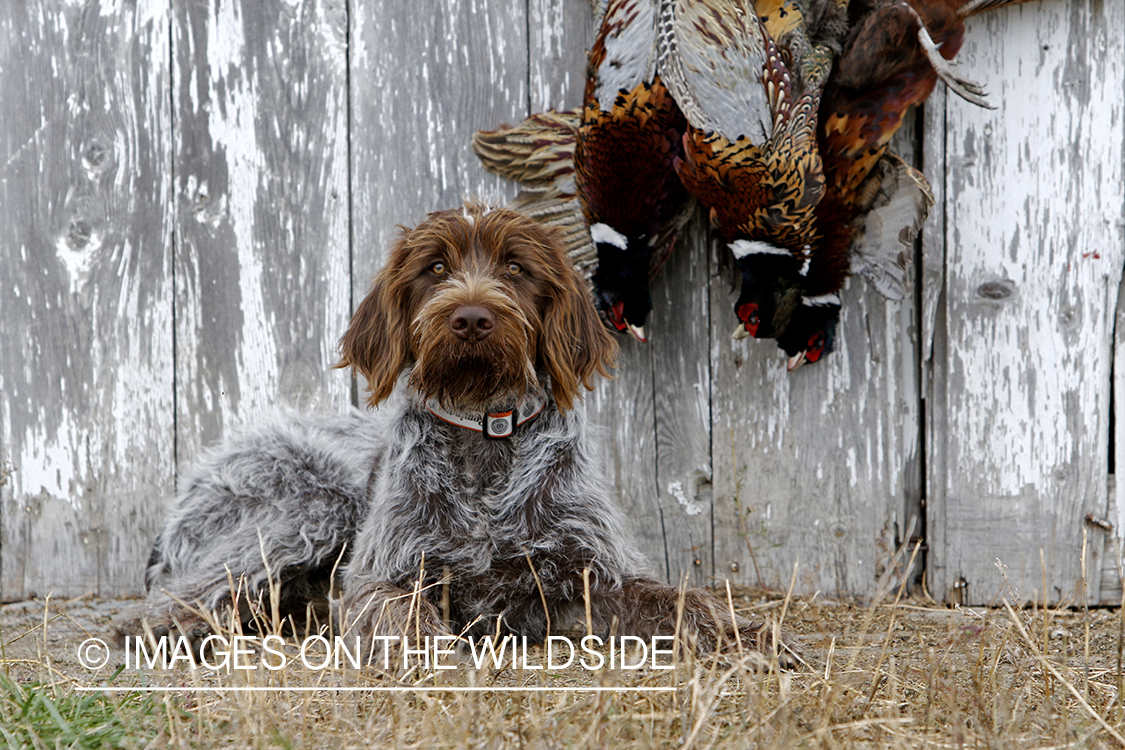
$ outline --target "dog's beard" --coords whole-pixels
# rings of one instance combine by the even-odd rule
[[[522,401],[528,390],[537,387],[537,379],[532,362],[528,337],[524,330],[523,316],[497,315],[495,328],[487,338],[474,342],[462,340],[450,331],[447,321],[448,315],[441,306],[434,314],[422,315],[415,321],[414,332],[415,363],[408,384],[427,398],[436,398],[443,407],[462,411],[491,411],[509,407]]]
[[[522,401],[528,389],[533,386],[533,380],[527,377],[528,373],[477,357],[447,358],[451,365],[435,361],[439,358],[419,359],[412,371],[409,382],[411,386],[428,398],[436,398],[443,407],[461,411],[493,411],[509,407]]]

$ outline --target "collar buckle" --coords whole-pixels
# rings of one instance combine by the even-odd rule
[[[510,411],[493,414],[488,414],[485,416],[483,433],[486,438],[495,439],[507,438],[513,433],[515,425],[519,424],[519,412],[518,408],[514,408]]]
[[[428,410],[442,421],[481,433],[486,439],[502,439],[511,437],[517,427],[521,426],[540,414],[546,404],[546,396],[534,396],[525,402],[522,410],[515,406],[509,411],[493,413],[458,414],[445,409],[435,400],[428,401],[425,405]]]

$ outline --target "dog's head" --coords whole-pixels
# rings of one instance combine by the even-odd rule
[[[552,392],[560,409],[570,409],[581,385],[591,389],[594,373],[608,374],[618,347],[601,323],[582,279],[574,270],[554,232],[515,211],[469,203],[465,208],[432,213],[418,227],[404,230],[341,340],[341,366],[354,366],[367,380],[372,406],[388,398],[403,367],[413,364],[410,386],[448,407],[475,410],[518,401],[543,373],[549,375]]]

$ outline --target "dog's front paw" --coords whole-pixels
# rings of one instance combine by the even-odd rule
[[[111,634],[116,645],[120,648],[124,647],[125,639],[131,636],[138,636],[144,634],[144,615],[145,609],[143,603],[129,608],[112,619],[110,624]]]
[[[123,648],[127,638],[134,637],[151,638],[158,642],[165,639],[176,640],[186,638],[194,653],[198,654],[199,643],[213,632],[204,619],[197,613],[180,607],[170,608],[154,608],[150,606],[140,605],[124,612],[112,620],[111,627],[113,638],[119,648]]]
[[[784,633],[769,623],[749,622],[744,621],[739,624],[738,639],[744,648],[756,650],[770,659],[776,653],[779,666],[784,669],[794,670],[804,661],[800,651]]]
[[[346,639],[357,637],[367,650],[367,665],[388,668],[417,661],[425,663],[423,657],[426,651],[443,647],[434,639],[452,637],[451,633],[444,623],[436,607],[426,599],[384,582],[351,587],[344,599],[334,607],[334,620]],[[414,653],[418,657],[412,661],[404,651]]]
[[[779,667],[786,669],[796,669],[803,661],[799,651],[786,636],[769,623],[754,622],[738,617],[733,621],[709,602],[703,601],[707,608],[707,615],[703,614],[702,608],[696,609],[694,617],[685,617],[685,635],[689,643],[693,643],[696,654],[702,656],[717,652],[731,654],[742,652],[754,652],[762,657],[761,662],[763,666],[769,663],[776,652]]]

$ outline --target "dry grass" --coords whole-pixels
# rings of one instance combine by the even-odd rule
[[[228,674],[207,669],[131,670],[112,675],[121,651],[99,672],[86,671],[75,660],[78,644],[90,635],[103,635],[114,604],[87,601],[31,603],[0,608],[5,679],[0,680],[0,735],[10,746],[43,747],[426,747],[692,748],[763,747],[973,747],[1008,748],[1125,746],[1125,711],[1120,700],[1122,619],[1119,611],[1056,608],[951,610],[918,601],[889,601],[865,606],[742,594],[731,601],[744,614],[780,622],[804,651],[809,665],[791,673],[765,668],[753,656],[681,661],[671,670],[475,669],[465,663],[452,670],[383,677],[369,670],[258,669]],[[79,687],[100,684],[120,688],[171,686],[169,692],[82,692]],[[521,692],[520,687],[568,687],[572,691]],[[577,692],[578,687],[620,689],[616,692]],[[543,655],[535,650],[526,661],[538,665]],[[379,692],[387,687],[409,687],[405,692]],[[455,692],[470,687],[490,689],[482,692]]]

